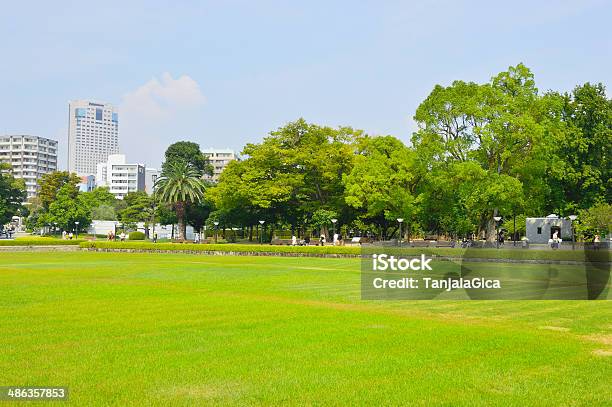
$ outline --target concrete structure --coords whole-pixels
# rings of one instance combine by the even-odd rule
[[[83,100],[69,102],[68,160],[68,170],[79,175],[92,175],[96,173],[96,167],[98,163],[106,162],[109,155],[118,153],[118,114],[113,105]]]
[[[58,141],[36,136],[24,135],[6,135],[0,137],[0,162],[12,164],[13,169],[13,173],[16,178],[24,179],[26,185],[27,195],[27,199],[37,197],[38,181],[43,175],[57,170],[57,153]]]
[[[206,175],[205,179],[212,181],[217,182],[221,173],[230,161],[237,160],[239,159],[238,155],[231,149],[215,149],[210,148],[202,150],[202,152],[209,160],[213,167],[213,175],[211,176]]]
[[[104,186],[109,187],[109,191],[118,199],[122,199],[130,192],[141,191],[145,191],[145,166],[141,164],[127,164],[125,155],[119,154],[114,154],[109,156],[106,162],[97,164],[96,173],[96,186]]]
[[[572,223],[570,219],[559,218],[556,214],[551,214],[546,217],[534,218],[526,218],[526,236],[529,240],[529,243],[537,244],[541,243],[546,245],[556,230],[558,233],[558,237],[565,241],[571,242],[572,236]]]
[[[93,175],[89,175],[85,176],[80,176],[81,181],[78,186],[79,186],[79,190],[82,192],[89,192],[93,190],[96,186],[95,180],[95,176]]]
[[[152,168],[146,168],[145,171],[145,190],[150,196],[153,192],[153,188],[155,184],[155,183],[159,177],[161,172],[159,170]]]
[[[93,220],[87,231],[88,234],[107,235],[109,231],[120,234],[122,225],[121,222],[115,221]],[[178,226],[156,224],[155,229],[158,239],[172,239],[172,232],[174,229],[174,237],[178,237]],[[193,228],[188,225],[186,229],[186,240],[193,240],[195,236]],[[143,221],[136,224],[136,230],[146,233]],[[149,233],[152,233],[152,225],[149,225]]]

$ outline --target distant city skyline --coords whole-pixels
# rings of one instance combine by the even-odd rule
[[[601,82],[609,88],[612,83],[612,41],[607,29],[612,6],[604,1],[513,2],[510,8],[506,3],[441,1],[424,3],[393,2],[312,2],[297,4],[270,1],[221,3],[187,1],[179,4],[137,1],[127,3],[111,0],[103,4],[38,2],[34,14],[29,3],[5,3],[0,17],[1,53],[4,63],[0,65],[0,134],[30,134],[59,141],[58,165],[66,170],[68,139],[67,102],[72,99],[101,100],[115,105],[121,119],[119,152],[127,155],[128,160],[159,169],[165,148],[174,141],[187,140],[199,143],[201,147],[229,148],[239,153],[246,143],[259,142],[270,131],[302,116],[308,121],[331,126],[348,125],[375,134],[392,134],[407,143],[416,127],[412,119],[415,110],[436,84],[447,85],[458,79],[483,83],[509,66],[523,61],[534,73],[539,90],[567,91],[584,82]]]

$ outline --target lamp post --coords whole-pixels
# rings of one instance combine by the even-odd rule
[[[54,235],[58,234],[57,233],[57,222],[53,222],[54,226]]]
[[[494,216],[496,231],[496,248],[499,249],[499,232],[498,225],[500,221],[503,218],[500,216]]]
[[[78,239],[79,223],[80,223],[79,221],[75,221],[75,238]]]
[[[403,218],[397,218],[397,220],[399,224],[399,231],[398,244],[401,248],[402,242],[402,224],[404,220]]]
[[[575,236],[573,223],[577,218],[577,216],[575,215],[571,215],[567,217],[569,218],[571,222],[572,236],[572,250],[575,250]]]
[[[218,221],[214,221],[213,224],[214,222],[215,230],[215,245],[217,242],[217,231],[219,223]]]
[[[332,220],[331,218],[332,226],[332,244],[335,245],[336,243],[335,235],[336,236],[335,230],[335,226],[338,220],[334,218]]]
[[[259,224],[261,225],[261,229],[259,235],[260,233],[260,246],[263,242],[263,226],[265,222],[265,220],[259,220]]]

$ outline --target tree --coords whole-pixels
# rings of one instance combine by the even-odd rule
[[[156,193],[160,201],[164,203],[170,204],[174,207],[177,217],[179,229],[179,239],[184,241],[186,233],[185,214],[187,205],[194,203],[200,203],[204,198],[205,190],[206,186],[199,172],[190,164],[179,160],[166,166],[156,184]]]
[[[151,199],[145,191],[135,191],[127,194],[123,199],[126,205],[127,206],[118,213],[119,219],[124,225],[128,225],[132,228],[139,222],[144,222],[146,230],[152,217],[153,205],[152,197]]]
[[[591,237],[597,234],[607,236],[612,230],[612,205],[608,203],[600,203],[588,209],[584,209],[579,211],[577,226],[576,228],[579,234],[584,237],[588,236]]]
[[[91,212],[75,185],[67,183],[61,187],[57,193],[54,201],[50,204],[49,209],[39,220],[48,225],[57,223],[57,225],[61,230],[71,231],[76,229],[76,222],[79,222],[78,229],[85,230],[91,223]]]
[[[541,181],[545,177],[547,145],[543,141],[546,134],[555,130],[557,120],[547,112],[547,106],[539,95],[531,71],[521,63],[495,76],[490,83],[481,85],[457,81],[447,88],[437,86],[417,110],[415,118],[421,129],[413,136],[413,144],[416,148],[418,165],[427,182],[441,182],[443,189],[432,183],[425,186],[430,198],[440,194],[439,190],[454,196],[448,178],[458,163],[475,162],[484,172],[480,178],[467,177],[469,183],[478,182],[478,190],[485,194],[479,199],[473,197],[464,201],[465,205],[472,205],[472,209],[480,211],[478,225],[480,229],[484,229],[489,240],[494,238],[494,216],[500,214],[506,216],[528,203],[534,211],[541,208],[549,191],[543,188]],[[461,211],[455,211],[453,196],[446,196],[443,202],[448,203],[446,213],[459,215]]]
[[[76,174],[65,171],[57,171],[46,174],[44,174],[38,182],[39,186],[38,196],[40,205],[46,210],[48,210],[52,202],[55,200],[58,193],[62,186],[69,184],[75,186],[80,183],[80,179]]]
[[[12,217],[15,216],[22,207],[22,202],[24,202],[27,195],[24,181],[21,179],[15,179],[11,172],[12,167],[10,164],[0,163],[0,226],[1,226],[11,221]]]
[[[552,94],[548,96],[559,103],[557,112],[563,122],[564,127],[554,135],[551,145],[551,165],[549,169],[550,180],[554,187],[553,204],[555,212],[574,213],[580,209],[588,209],[602,202],[612,202],[612,161],[610,157],[610,147],[612,143],[612,100],[607,98],[603,84],[594,85],[587,83],[575,88],[571,94]]]
[[[213,169],[205,155],[201,152],[200,147],[197,143],[185,141],[181,141],[173,144],[168,147],[165,153],[165,160],[162,166],[162,170],[169,170],[169,167],[178,162],[188,163],[192,166],[194,170],[198,172],[202,175],[206,174],[211,175],[213,174]]]
[[[272,132],[259,144],[247,144],[242,153],[247,158],[243,161],[230,163],[223,172],[219,182],[211,191],[211,198],[215,203],[217,210],[232,217],[238,217],[238,207],[248,212],[247,221],[253,226],[260,218],[273,228],[278,224],[289,225],[294,229],[299,226],[305,228],[316,211],[322,209],[342,214],[346,208],[343,194],[342,175],[349,172],[352,167],[355,137],[362,133],[347,127],[335,129],[308,123],[302,118]]]
[[[418,174],[414,171],[414,152],[399,140],[390,136],[383,137],[362,137],[359,143],[358,154],[351,172],[343,176],[343,181],[345,188],[345,200],[347,204],[354,208],[362,211],[360,217],[365,223],[372,222],[376,224],[383,239],[387,239],[387,230],[390,224],[397,229],[397,218],[405,218],[412,228],[413,217],[417,212],[417,200],[415,193],[419,178]]]

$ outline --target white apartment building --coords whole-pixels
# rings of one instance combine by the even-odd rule
[[[159,177],[161,172],[157,169],[151,168],[145,168],[145,190],[150,196],[153,192],[155,183]]]
[[[26,135],[5,135],[0,137],[0,162],[12,164],[13,173],[16,178],[21,178],[25,181],[28,199],[36,197],[38,189],[38,181],[43,175],[57,170],[57,153],[58,141],[36,136]]]
[[[237,160],[239,159],[238,155],[231,149],[217,149],[209,148],[207,149],[203,149],[202,153],[206,156],[213,167],[213,175],[211,176],[206,175],[205,179],[217,182],[221,173],[230,161]]]
[[[109,155],[118,153],[118,113],[112,105],[107,103],[100,103],[83,100],[69,101],[68,170],[81,176],[86,175],[92,175],[96,173],[96,165],[107,161]]]
[[[102,186],[109,187],[109,191],[118,199],[123,199],[129,192],[141,191],[145,191],[145,166],[141,164],[130,164],[126,163],[126,156],[122,154],[114,154],[108,156],[106,162],[97,164],[96,173],[96,187]]]

